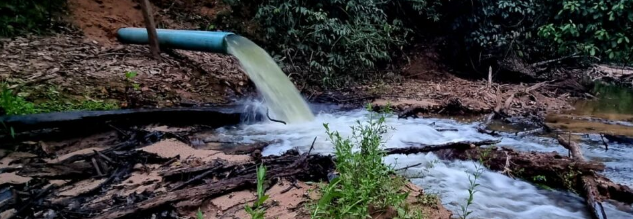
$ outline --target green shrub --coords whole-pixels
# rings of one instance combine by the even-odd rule
[[[552,5],[554,16],[550,23],[539,28],[539,35],[550,42],[557,50],[558,54],[564,55],[575,54],[583,54],[603,58],[609,61],[622,62],[628,63],[632,57],[633,53],[633,0],[620,0],[616,1],[602,0],[566,0],[562,1],[550,0],[545,3]]]
[[[48,0],[44,1],[38,0],[4,0],[0,2],[0,36],[10,37],[32,32],[36,33],[40,33],[51,26],[52,15],[62,9],[65,2],[64,0]]]
[[[401,190],[407,181],[403,177],[395,176],[393,167],[382,163],[386,153],[382,150],[383,141],[381,136],[389,129],[385,124],[385,116],[372,113],[367,123],[359,123],[352,127],[353,134],[351,138],[344,138],[337,132],[330,130],[328,124],[324,124],[326,131],[335,147],[335,165],[339,175],[321,189],[321,198],[312,208],[312,218],[367,218],[371,215],[370,209],[384,211],[389,208],[398,211],[398,218],[409,218],[422,215],[418,212],[412,211],[404,203],[409,194]]]
[[[399,0],[377,1],[355,0],[269,0],[260,5],[255,17],[263,30],[263,37],[272,52],[274,57],[305,72],[319,73],[318,78],[322,79],[323,84],[327,86],[342,86],[341,76],[360,78],[367,77],[367,71],[380,63],[390,61],[392,56],[396,55],[410,38],[410,29],[404,26],[402,19],[405,11],[416,11],[418,15],[434,18],[434,11],[426,8],[426,0]]]
[[[440,24],[451,28],[445,34],[453,47],[449,49],[456,66],[465,64],[486,74],[489,66],[495,66],[505,59],[517,57],[526,60],[538,60],[548,53],[549,48],[543,46],[541,40],[537,37],[538,28],[546,22],[549,17],[547,5],[543,4],[543,0],[482,0],[478,1],[462,0],[448,2],[441,12],[443,15]]]
[[[33,114],[38,112],[35,107],[33,103],[27,101],[23,98],[13,94],[12,90],[11,90],[4,84],[0,84],[0,115],[18,115]]]
[[[497,64],[505,59],[517,57],[528,62],[534,62],[571,55],[588,56],[594,56],[600,58],[604,61],[627,62],[631,59],[633,48],[633,0],[620,0],[616,1],[598,0],[485,0],[476,1],[458,0],[449,2],[439,11],[442,15],[439,24],[452,27],[445,34],[454,45],[450,49],[453,60],[460,65],[464,63],[477,69],[481,70]]]

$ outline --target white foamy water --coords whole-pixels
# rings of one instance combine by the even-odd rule
[[[543,190],[523,181],[510,178],[504,175],[486,170],[478,181],[481,185],[475,195],[475,203],[471,206],[472,214],[470,218],[523,218],[527,219],[550,218],[591,218],[586,211],[583,199],[573,194],[566,192]],[[356,124],[357,119],[365,122],[369,113],[365,109],[345,112],[320,112],[313,121],[297,124],[284,125],[279,123],[266,122],[222,128],[217,131],[226,138],[241,138],[245,142],[281,140],[279,143],[271,145],[264,150],[264,155],[279,154],[294,147],[306,153],[315,137],[318,137],[313,152],[327,154],[333,152],[333,146],[327,139],[323,123],[328,123],[331,129],[339,131],[342,135],[349,136],[351,132],[350,126]],[[457,214],[468,196],[468,175],[475,170],[475,163],[468,161],[441,161],[433,154],[419,154],[415,155],[391,155],[384,160],[399,167],[421,163],[421,166],[409,169],[402,173],[411,178],[413,182],[422,187],[428,192],[438,194],[447,208]],[[387,125],[394,128],[385,135],[386,147],[404,147],[414,144],[440,144],[459,141],[476,141],[496,138],[476,132],[476,124],[463,124],[452,120],[427,118],[402,120],[392,116],[386,119]],[[539,139],[526,140],[508,138],[501,143],[507,145],[514,145],[517,149],[547,151],[558,150]],[[610,219],[619,218],[633,218],[632,214],[616,210],[612,205],[605,203],[605,209]],[[451,128],[459,130],[439,132],[435,128]]]
[[[281,120],[290,123],[298,123],[313,120],[314,117],[307,104],[294,85],[270,56],[267,52],[248,39],[237,35],[228,35],[226,39],[228,53],[234,56],[239,60],[240,64],[248,76],[256,86],[258,91],[263,98],[270,111],[271,116],[275,119]]]

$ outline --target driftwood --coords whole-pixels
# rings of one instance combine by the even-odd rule
[[[409,154],[433,152],[441,158],[446,159],[474,160],[478,161],[481,158],[486,166],[492,170],[502,171],[507,168],[506,163],[510,162],[512,169],[525,169],[525,171],[535,172],[529,175],[537,176],[539,172],[548,173],[553,176],[561,172],[578,171],[583,173],[593,171],[601,171],[605,169],[604,164],[597,162],[579,162],[569,158],[561,156],[555,152],[548,153],[532,152],[522,152],[502,147],[501,148],[495,147],[485,148],[477,147],[477,145],[487,145],[494,144],[494,141],[482,142],[462,142],[442,145],[387,149],[386,154]]]
[[[585,196],[586,204],[595,219],[605,219],[607,218],[606,214],[602,205],[602,200],[597,188],[595,180],[595,173],[588,173],[580,177],[580,181],[583,189],[583,195]],[[564,147],[569,150],[571,155],[574,160],[581,162],[586,162],[586,161],[579,146],[575,142],[571,141],[566,141],[562,136],[557,136],[558,143]]]
[[[507,118],[508,116],[504,109],[509,108],[515,96],[520,93],[524,93],[530,95],[530,91],[531,92],[538,89],[549,82],[541,82],[533,85],[522,90],[514,92],[503,102],[499,94],[496,99],[497,104],[491,113],[487,115],[483,122],[479,125],[478,130],[481,133],[488,134],[494,136],[499,135],[494,131],[490,131],[486,129],[489,124],[496,118]],[[501,93],[500,92],[497,88],[497,93]]]
[[[198,200],[201,202],[206,199],[228,193],[239,189],[248,187],[256,184],[256,173],[255,168],[257,164],[253,163],[247,168],[240,168],[239,174],[233,174],[216,182],[209,184],[204,184],[189,188],[173,191],[154,197],[142,202],[129,206],[114,208],[95,217],[95,219],[112,219],[129,217],[129,216],[179,202],[183,201]],[[280,157],[269,157],[268,162],[264,161],[264,165],[268,168],[266,175],[268,179],[291,176],[298,179],[325,179],[327,174],[333,167],[333,163],[330,157],[315,155],[286,154]],[[214,175],[225,175],[219,167]],[[205,171],[204,175],[212,175]],[[233,169],[238,167],[233,165]],[[227,170],[232,168],[223,168]]]
[[[602,134],[601,133],[601,137],[604,136],[604,138],[605,138],[611,142],[614,142],[624,144],[633,144],[633,138],[626,136],[620,135]],[[608,146],[604,140],[603,138],[603,143],[604,143],[606,148],[608,148]]]
[[[550,187],[574,190],[583,189],[578,177],[588,174],[595,174],[595,181],[600,195],[603,199],[610,199],[625,203],[633,203],[633,190],[626,186],[615,183],[605,177],[594,173],[602,170],[606,167],[602,163],[593,161],[579,161],[559,154],[555,152],[546,153],[538,152],[521,152],[506,148],[483,148],[478,147],[469,149],[443,149],[434,151],[441,159],[453,159],[483,161],[484,165],[492,170],[499,171],[503,171],[507,168],[512,170],[511,176],[516,176],[535,183],[544,184]],[[547,178],[547,182],[541,182],[534,179],[538,176],[543,176]]]
[[[607,119],[590,117],[586,116],[565,115],[557,115],[557,117],[564,118],[566,118],[574,120],[579,120],[591,122],[600,123],[609,125],[613,125],[629,127],[633,127],[633,123],[632,122],[624,121],[611,120]]]
[[[534,68],[553,63],[559,62],[567,59],[586,58],[590,58],[594,59],[599,62],[600,62],[600,59],[594,56],[591,56],[579,55],[576,53],[573,54],[568,56],[566,56],[554,59],[548,60],[543,61],[531,64],[530,67]]]
[[[388,148],[384,150],[388,154],[407,154],[423,153],[437,151],[443,149],[466,149],[473,148],[477,146],[488,145],[492,145],[496,144],[500,142],[499,140],[484,140],[486,141],[472,142],[467,141],[459,142],[455,142],[438,145],[419,145],[414,147],[396,148]]]

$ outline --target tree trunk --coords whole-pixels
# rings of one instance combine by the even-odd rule
[[[148,40],[152,57],[158,60],[160,60],[160,52],[158,39],[152,12],[151,7],[151,3],[150,5],[149,0],[140,0],[146,28],[148,33]]]

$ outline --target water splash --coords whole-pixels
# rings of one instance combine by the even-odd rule
[[[298,123],[312,121],[314,117],[306,102],[301,96],[298,91],[268,53],[251,41],[243,37],[236,35],[230,35],[226,37],[228,53],[236,57],[239,61],[242,67],[251,80],[255,83],[258,91],[262,95],[266,105],[270,111],[271,117],[290,123]]]
[[[569,192],[553,191],[542,189],[521,180],[514,179],[498,173],[486,170],[480,179],[479,191],[475,195],[475,203],[472,207],[474,218],[516,218],[521,219],[544,218],[557,218],[575,219],[590,218],[582,198]],[[314,120],[306,123],[285,125],[271,122],[248,124],[243,124],[236,127],[227,127],[216,130],[220,136],[240,137],[244,143],[253,142],[280,140],[264,149],[263,155],[280,154],[289,149],[296,148],[303,152],[308,151],[315,136],[318,137],[314,145],[313,153],[330,154],[334,150],[325,133],[323,123],[328,123],[334,130],[338,131],[344,136],[350,136],[352,132],[350,125],[355,124],[357,120],[364,122],[369,114],[366,110],[358,110],[343,112],[332,112],[328,110],[318,114]],[[413,182],[424,188],[426,192],[438,194],[447,208],[454,212],[458,212],[468,196],[468,173],[474,171],[474,162],[466,161],[442,161],[432,153],[412,155],[392,155],[385,158],[385,162],[400,167],[421,163],[422,166],[410,168],[402,174],[411,178]],[[475,141],[495,139],[491,136],[482,134],[477,131],[478,123],[459,123],[453,120],[428,118],[403,120],[390,115],[386,120],[386,125],[395,128],[385,134],[385,147],[406,147],[412,144],[440,144],[457,141]],[[507,134],[499,145],[512,146],[516,149],[527,151],[541,151],[564,150],[564,148],[539,138],[522,138]],[[621,166],[631,161],[626,153],[632,151],[615,145],[609,151],[609,155],[618,157],[611,164],[607,161],[607,166]],[[624,219],[632,218],[630,212],[621,211],[612,205],[604,203],[609,218]],[[589,159],[607,154],[598,150],[589,150],[586,154]],[[629,176],[633,171],[625,168],[610,175],[621,174]],[[630,182],[627,177],[620,177],[617,181]],[[458,131],[439,131],[435,129],[454,129]],[[618,149],[625,150],[621,153],[610,153]]]

